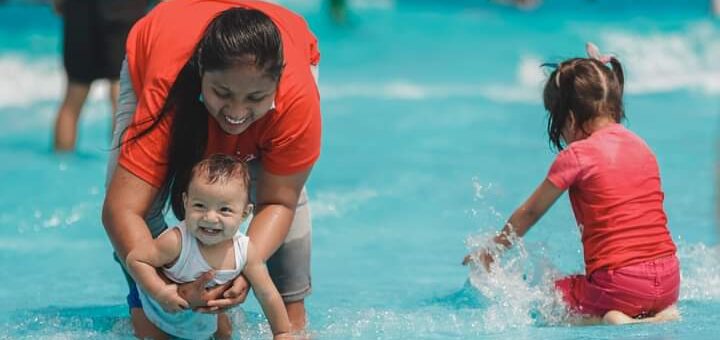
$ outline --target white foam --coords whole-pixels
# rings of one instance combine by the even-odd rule
[[[702,243],[690,245],[678,243],[678,255],[682,274],[680,300],[694,300],[703,301],[720,299],[720,245],[714,246],[707,246]]]
[[[369,189],[358,189],[346,192],[320,192],[310,200],[312,216],[317,218],[326,217],[338,217],[343,216],[346,212],[358,209],[364,203],[378,196],[376,191]]]
[[[707,21],[691,26],[683,32],[643,34],[628,31],[614,30],[601,33],[600,44],[603,51],[616,54],[626,68],[626,88],[628,93],[636,94],[659,93],[677,90],[697,90],[710,94],[720,93],[720,57],[720,32]],[[364,82],[345,79],[335,82],[326,78],[321,84],[322,100],[341,100],[351,98],[361,98],[411,101],[481,97],[492,101],[504,103],[525,103],[536,104],[541,101],[541,89],[546,77],[539,65],[546,61],[536,53],[528,53],[521,56],[513,78],[506,82],[482,83],[473,81],[465,82],[437,82],[431,83],[399,78]],[[0,108],[9,106],[24,107],[43,101],[60,102],[64,83],[64,76],[59,58],[49,58],[32,60],[17,54],[0,55],[0,73],[7,75],[0,80]],[[106,82],[99,86],[94,86],[91,95],[91,100],[101,100],[107,91]],[[394,4],[389,0],[379,0],[370,2],[376,4]]]
[[[0,59],[0,72],[3,76],[0,80],[0,108],[9,107],[28,107],[39,102],[60,102],[65,86],[65,76],[59,58],[47,58],[32,60],[18,54],[1,54]],[[89,100],[94,101],[104,98],[108,91],[108,83],[103,81],[94,85],[89,96]]]
[[[691,25],[686,31],[672,33],[659,33],[647,35],[621,31],[611,31],[602,35],[602,47],[605,53],[609,52],[617,55],[620,60],[626,68],[627,88],[628,93],[645,93],[666,92],[679,89],[698,90],[710,94],[720,93],[720,64],[716,61],[720,60],[720,40],[717,29],[708,22]]]
[[[490,303],[483,311],[483,320],[489,330],[496,332],[501,332],[507,329],[532,326],[538,324],[557,325],[570,322],[573,316],[568,313],[560,295],[554,289],[554,282],[561,274],[547,261],[542,253],[530,256],[521,238],[513,238],[513,248],[500,256],[495,255],[495,262],[491,264],[490,272],[486,272],[482,266],[473,264],[478,260],[474,257],[470,269],[469,281]],[[468,237],[466,243],[472,251],[489,247],[492,243],[493,234],[482,234]],[[532,314],[537,314],[540,318],[534,318]]]
[[[498,102],[538,103],[540,99],[540,93],[545,76],[540,66],[542,60],[534,55],[524,55],[521,60],[516,72],[514,80],[506,84],[456,83],[444,83],[440,82],[431,84],[403,79],[393,79],[382,82],[355,82],[336,84],[328,84],[328,82],[321,82],[321,92],[323,100],[339,100],[349,98],[365,98],[395,100],[406,100],[411,101],[462,98],[475,98],[479,97]]]

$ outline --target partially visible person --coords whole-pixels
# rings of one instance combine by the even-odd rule
[[[526,10],[531,10],[536,8],[541,5],[542,0],[494,0],[494,2],[505,5],[511,5],[519,9]]]
[[[248,166],[231,156],[215,154],[193,166],[189,184],[183,194],[185,217],[179,225],[166,230],[149,244],[137,247],[129,253],[126,261],[127,267],[139,286],[139,295],[147,320],[134,334],[140,338],[165,339],[168,335],[189,339],[207,339],[214,335],[216,339],[231,339],[231,324],[227,314],[205,314],[189,310],[190,305],[172,288],[176,285],[197,280],[206,272],[213,271],[216,275],[206,286],[211,287],[224,284],[234,279],[242,273],[248,280],[269,322],[274,338],[289,337],[290,323],[282,300],[269,275],[264,259],[259,255],[253,241],[240,232],[240,226],[250,216],[253,207],[250,203],[250,180]],[[158,268],[174,283],[167,283],[157,273]]]
[[[711,5],[710,3],[712,13],[715,17],[720,16],[720,0],[711,0]]]
[[[567,189],[582,239],[585,262],[585,274],[566,277],[555,282],[556,289],[560,291],[569,309],[586,317],[585,322],[602,322],[613,324],[665,321],[679,318],[675,305],[679,296],[680,272],[675,245],[670,235],[663,205],[664,198],[658,165],[654,154],[644,140],[620,124],[625,116],[622,99],[624,83],[624,74],[620,61],[613,56],[601,55],[595,45],[587,44],[588,58],[576,58],[562,61],[550,75],[544,89],[544,105],[549,114],[548,131],[550,142],[560,150],[545,179],[528,199],[515,210],[500,233],[493,239],[494,245],[466,256],[463,263],[477,263],[487,270],[501,251],[512,246],[514,237],[522,237],[545,213]]]
[[[348,5],[346,0],[328,0],[329,4],[329,11],[331,19],[337,24],[341,25],[347,23],[347,17]]]
[[[144,15],[148,5],[147,0],[53,0],[54,11],[63,18],[63,54],[66,83],[64,98],[56,116],[54,131],[54,150],[60,152],[73,151],[76,145],[78,120],[92,84],[96,79],[107,79],[110,83],[108,98],[112,108],[112,113],[116,112],[119,89],[118,81],[121,64],[125,53],[125,43],[128,33],[135,21]]]

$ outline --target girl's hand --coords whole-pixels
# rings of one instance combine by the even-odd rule
[[[483,248],[479,250],[474,254],[469,254],[464,257],[462,264],[467,265],[473,263],[482,265],[486,272],[489,272],[491,264],[494,262],[494,258],[491,252],[487,248]],[[477,259],[477,261],[474,260]]]
[[[178,288],[176,284],[169,284],[165,286],[158,292],[153,297],[161,306],[166,312],[172,313],[176,313],[189,308],[188,302],[178,295]]]

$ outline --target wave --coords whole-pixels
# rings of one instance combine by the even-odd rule
[[[644,34],[613,29],[601,31],[599,40],[602,50],[616,54],[626,68],[626,93],[639,95],[686,90],[714,94],[720,93],[720,65],[715,61],[720,59],[720,41],[717,29],[709,22],[694,23],[687,29],[679,32]],[[541,56],[535,51],[520,55],[511,81],[488,80],[484,82],[425,82],[409,79],[393,78],[376,81],[358,81],[334,79],[327,77],[321,81],[321,92],[323,100],[330,101],[362,98],[412,101],[466,98],[480,98],[501,103],[519,103],[538,104],[541,100],[542,86],[546,78],[546,72],[539,66],[546,61],[552,61]],[[0,54],[0,73],[6,75],[0,82],[0,107],[25,107],[41,102],[59,102],[64,85],[64,75],[59,61],[54,58],[35,59],[31,60],[18,54]],[[93,87],[90,97],[92,101],[101,100],[107,92],[107,83],[101,83]]]
[[[352,191],[342,192],[331,192],[333,191],[320,192],[316,195],[310,201],[312,215],[316,218],[331,217],[342,217],[346,212],[356,210],[364,203],[378,196],[378,194],[375,190],[367,189],[357,189]]]
[[[627,92],[632,93],[646,93],[667,92],[679,89],[699,90],[706,93],[713,94],[720,93],[720,66],[717,62],[720,58],[720,39],[718,39],[718,30],[708,22],[693,24],[686,30],[681,32],[644,35],[620,31],[610,31],[602,34],[603,49],[617,55],[623,64],[627,66]]]
[[[18,54],[2,54],[0,58],[0,74],[4,75],[0,82],[0,108],[7,107],[16,107],[25,108],[41,103],[53,102],[58,104],[62,99],[65,83],[65,75],[59,60],[52,58],[30,59]],[[103,100],[108,92],[109,84],[105,81],[100,81],[93,85],[88,100],[95,101]]]

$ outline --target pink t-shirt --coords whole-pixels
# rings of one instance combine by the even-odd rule
[[[667,228],[667,220],[663,207],[664,195],[662,191],[658,165],[654,155],[643,140],[620,124],[614,124],[593,133],[588,138],[571,143],[568,148],[560,152],[549,170],[547,179],[560,189],[568,189],[573,211],[581,231],[587,275],[600,268],[611,269],[672,255],[677,251]]]

